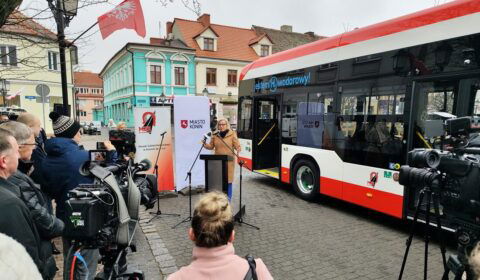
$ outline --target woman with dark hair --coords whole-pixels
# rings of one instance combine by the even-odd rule
[[[212,192],[203,196],[197,204],[194,211],[191,226],[188,233],[189,237],[195,244],[193,251],[193,260],[191,264],[182,268],[169,276],[168,280],[192,279],[201,280],[205,279],[212,280],[220,279],[239,280],[243,280],[248,273],[252,273],[249,263],[246,259],[235,255],[233,244],[235,238],[234,223],[231,207],[226,196],[224,194],[216,192]],[[273,279],[267,268],[261,259],[255,259],[256,268],[255,271],[258,280]]]

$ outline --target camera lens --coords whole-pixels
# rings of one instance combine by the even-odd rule
[[[410,155],[410,160],[409,165],[413,167],[422,168],[428,167],[429,168],[437,168],[440,164],[440,156],[437,151],[433,150],[421,149],[415,149],[409,153]]]

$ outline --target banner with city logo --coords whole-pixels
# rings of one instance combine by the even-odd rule
[[[166,106],[165,107],[149,108],[135,108],[134,112],[135,120],[136,150],[135,161],[139,162],[144,159],[148,159],[152,164],[151,169],[146,173],[155,174],[154,166],[156,160],[158,167],[158,175],[157,182],[159,191],[172,191],[176,188],[174,186],[172,137],[171,122],[170,107]],[[162,133],[164,137],[162,144]],[[159,155],[160,144],[161,150]]]
[[[186,180],[187,174],[193,163],[202,145],[201,142],[204,137],[210,130],[209,102],[208,98],[201,96],[176,96],[174,100],[174,116],[175,150],[175,175],[177,192],[188,186],[189,182]],[[202,160],[198,159],[192,171],[192,187],[201,186],[205,186],[205,164]],[[210,151],[203,149],[201,154],[210,154]]]

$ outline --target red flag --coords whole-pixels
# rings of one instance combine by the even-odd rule
[[[139,0],[125,0],[117,6],[112,10],[98,18],[99,27],[103,38],[104,39],[114,32],[121,29],[134,29],[139,36],[145,37],[146,33],[145,23],[142,8]]]

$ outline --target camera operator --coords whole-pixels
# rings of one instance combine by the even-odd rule
[[[13,175],[8,178],[8,181],[17,187],[20,192],[20,198],[25,204],[30,211],[33,220],[41,238],[41,250],[46,259],[44,266],[45,271],[47,271],[51,279],[55,274],[57,269],[53,255],[53,251],[51,239],[61,235],[64,228],[64,223],[59,219],[54,216],[49,205],[49,201],[41,191],[39,187],[25,172],[28,168],[26,162],[30,161],[32,153],[36,145],[33,132],[29,127],[22,123],[11,121],[6,123],[1,124],[0,128],[10,131],[16,140],[19,146],[19,153],[20,155],[18,169]]]
[[[24,246],[40,272],[45,279],[49,278],[54,275],[49,275],[45,268],[46,260],[40,247],[40,238],[30,213],[28,209],[20,198],[20,191],[16,186],[10,183],[7,179],[16,172],[19,158],[19,148],[17,142],[13,136],[9,131],[0,128],[0,220],[0,232],[10,236]]]
[[[44,189],[49,195],[55,199],[57,205],[56,214],[64,223],[67,219],[65,211],[65,203],[68,191],[72,190],[80,184],[89,184],[93,183],[93,179],[81,175],[79,171],[81,165],[85,162],[89,160],[89,153],[81,148],[79,144],[81,137],[80,128],[80,124],[67,116],[60,115],[55,112],[51,112],[49,116],[52,120],[55,137],[46,141],[45,148],[47,155],[43,161],[41,166],[41,170],[45,183]],[[89,279],[93,279],[96,269],[99,256],[98,250],[89,250],[85,249],[80,252],[87,264],[88,270],[79,261],[75,267],[75,279],[84,279],[88,273]],[[71,240],[67,238],[63,238],[64,268],[64,276],[69,274],[68,260],[64,260],[71,245]]]

